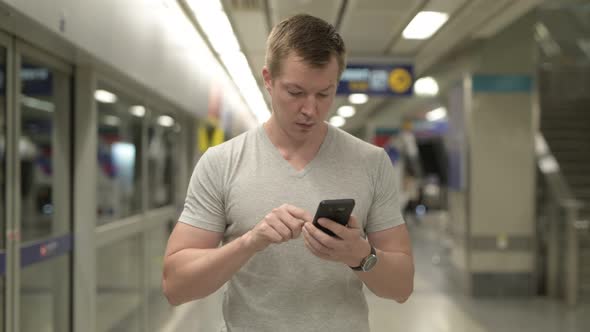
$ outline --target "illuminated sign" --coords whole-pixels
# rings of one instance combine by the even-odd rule
[[[409,96],[413,94],[413,86],[414,80],[413,67],[410,65],[368,65],[350,64],[344,71],[338,86],[337,94],[346,95],[354,93],[364,93],[369,95],[392,96]]]
[[[20,74],[22,85],[22,93],[29,96],[51,96],[53,93],[53,76],[51,72],[48,68],[24,64],[21,69]]]
[[[53,76],[49,69],[25,64],[21,67],[20,76],[22,83],[22,93],[28,96],[50,96],[53,92]],[[7,80],[4,68],[0,68],[0,95],[4,95],[6,90]]]

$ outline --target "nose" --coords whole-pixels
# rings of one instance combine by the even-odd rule
[[[305,99],[305,100],[301,108],[301,113],[309,117],[313,116],[317,111],[317,100],[315,96],[311,95]]]

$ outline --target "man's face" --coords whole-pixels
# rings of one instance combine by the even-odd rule
[[[309,66],[298,56],[291,54],[281,62],[281,71],[278,77],[272,78],[267,68],[262,69],[266,87],[271,96],[273,113],[271,120],[286,134],[291,138],[297,140],[303,140],[315,133],[321,132],[326,118],[334,99],[338,83],[339,69],[336,57],[332,57],[331,61],[323,67],[318,68]]]

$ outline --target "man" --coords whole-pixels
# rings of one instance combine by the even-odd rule
[[[383,150],[362,141],[324,122],[336,93],[339,78],[345,67],[345,51],[342,39],[331,25],[310,15],[298,15],[280,22],[269,35],[266,64],[262,71],[266,88],[272,99],[272,116],[265,124],[207,151],[198,162],[190,181],[184,210],[169,240],[165,259],[163,289],[170,303],[175,305],[208,296],[228,282],[223,305],[224,320],[228,331],[369,331],[368,308],[362,289],[363,283],[378,296],[404,302],[413,290],[413,263],[408,232],[401,216],[391,163]],[[313,214],[322,199],[354,198],[356,205],[347,227],[323,218],[320,223],[339,237],[330,237],[312,224]],[[377,261],[373,268],[369,262]]]

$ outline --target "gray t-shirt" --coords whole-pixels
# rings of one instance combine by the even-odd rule
[[[199,161],[191,177],[184,208],[179,221],[204,229],[224,233],[223,242],[227,243],[239,237],[251,229],[273,209],[285,203],[305,209],[313,216],[320,201],[327,199],[353,198],[356,202],[353,212],[366,233],[384,230],[404,223],[399,209],[397,189],[391,163],[385,151],[331,126],[315,158],[302,171],[297,171],[284,159],[269,139],[263,127],[259,126],[229,141],[208,150]],[[254,256],[229,280],[222,305],[227,331],[323,331],[369,331],[367,304],[362,289],[363,283],[347,265],[316,258],[305,246],[302,236],[297,239],[268,247]]]

